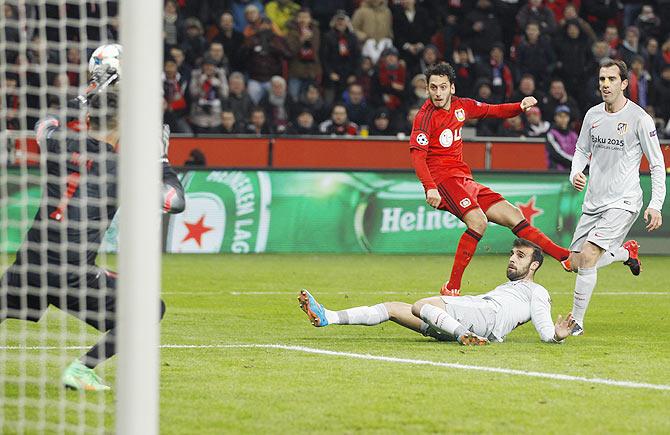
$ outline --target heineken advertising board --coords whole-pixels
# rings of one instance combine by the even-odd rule
[[[186,193],[186,210],[183,214],[166,216],[165,251],[175,253],[287,253],[294,252],[453,253],[464,230],[465,225],[449,213],[432,209],[426,204],[423,189],[413,173],[271,171],[202,171],[183,172],[182,179]],[[478,174],[475,179],[500,193],[509,201],[519,207],[526,219],[564,247],[569,244],[580,212],[583,194],[575,191],[567,180],[567,174]],[[15,252],[39,205],[40,188],[34,187],[25,191],[9,190],[9,197],[0,214],[0,252]],[[486,233],[478,247],[480,252],[507,253],[513,236],[509,229],[490,223]],[[113,253],[117,248],[116,218],[104,240],[102,250]],[[664,213],[666,225],[652,234],[654,239],[670,241],[670,212]],[[629,234],[630,238],[649,237],[640,217]],[[650,177],[642,176],[642,183],[646,205],[650,196]]]
[[[170,217],[165,248],[167,252],[249,253],[320,252],[427,253],[453,253],[465,228],[464,224],[449,213],[432,209],[426,204],[423,190],[414,173],[267,171],[189,171],[183,177],[187,198],[187,207],[184,213]],[[519,207],[526,219],[564,247],[569,245],[581,208],[583,193],[576,192],[567,179],[567,174],[478,174],[477,180],[499,192],[509,201]],[[509,229],[491,223],[478,247],[480,252],[506,253],[514,236]],[[643,222],[639,219],[629,236],[645,235]],[[650,180],[647,175],[642,181],[646,204],[650,194]],[[654,236],[670,238],[670,225],[666,225]]]

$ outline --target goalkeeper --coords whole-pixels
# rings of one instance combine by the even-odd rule
[[[60,126],[60,122],[54,118],[42,119],[36,126],[37,139],[43,155],[46,184],[43,188],[43,200],[14,262],[0,279],[0,322],[8,318],[34,321],[38,321],[51,304],[73,315],[106,334],[85,355],[71,363],[63,373],[62,381],[65,386],[74,389],[100,391],[110,389],[92,369],[116,353],[116,274],[96,266],[95,262],[102,239],[118,208],[117,187],[118,148],[119,144],[118,94],[110,82],[103,87],[99,85],[87,101],[89,126],[86,139]],[[181,213],[185,206],[183,187],[167,160],[169,129],[164,126],[162,147],[163,187],[162,208],[166,213]],[[94,76],[94,81],[105,82],[113,71],[105,71]],[[160,314],[162,319],[166,305],[160,300]]]

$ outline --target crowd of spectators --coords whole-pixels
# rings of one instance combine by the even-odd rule
[[[529,112],[508,120],[485,119],[471,126],[479,136],[544,137],[557,149],[551,152],[557,166],[564,165],[561,145],[572,142],[585,110],[601,101],[597,89],[598,63],[604,58],[624,59],[630,68],[629,98],[647,110],[657,122],[660,133],[670,135],[670,0],[422,0],[166,0],[164,6],[164,120],[178,134],[299,134],[360,136],[409,134],[414,116],[427,97],[424,71],[438,61],[449,61],[456,70],[456,94],[489,103],[519,101],[526,96],[535,96],[540,104]],[[67,73],[43,73],[40,68],[42,51],[29,49],[25,54],[7,49],[6,60],[13,64],[27,63],[26,85],[36,89],[48,84],[60,89],[81,86],[81,64],[87,56],[74,46],[66,51]],[[68,27],[64,34],[55,28],[32,34],[31,41],[80,40],[84,31],[89,41],[118,40],[117,3],[108,0],[102,13],[97,1],[86,3],[86,15],[98,18],[105,12],[110,18],[97,27]],[[16,94],[22,76],[9,72],[6,77],[7,91],[3,98],[9,111],[8,127],[19,128],[19,120],[10,118],[23,103],[34,109],[45,103],[58,108],[63,98],[48,95],[46,100],[30,93],[24,103]],[[27,16],[75,17],[84,10],[68,6],[27,9]],[[18,8],[5,3],[5,40],[19,41]],[[50,62],[61,63],[57,53],[47,52]],[[29,111],[28,127],[36,121]]]

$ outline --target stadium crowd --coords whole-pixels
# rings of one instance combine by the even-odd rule
[[[599,62],[606,57],[624,60],[630,67],[629,97],[653,116],[662,135],[670,135],[670,0],[525,0],[269,0],[166,0],[164,6],[164,119],[176,134],[241,134],[386,135],[409,134],[415,113],[427,97],[423,73],[429,65],[444,60],[455,66],[457,95],[491,103],[519,101],[525,96],[534,95],[540,104],[524,115],[506,120],[483,119],[473,126],[479,136],[546,137],[557,144],[556,166],[566,165],[559,151],[574,149],[575,132],[586,109],[599,102],[597,75]],[[43,104],[58,108],[64,98],[38,92],[47,84],[74,96],[85,81],[81,79],[81,64],[100,41],[118,41],[117,2],[86,2],[85,12],[89,18],[110,17],[87,27],[68,26],[65,34],[49,30],[27,35],[33,43],[23,53],[12,45],[26,29],[19,18],[78,18],[85,10],[77,5],[37,7],[25,1],[25,12],[6,2],[4,8],[7,63],[5,102],[8,128],[20,129],[20,105],[36,110]],[[51,42],[80,41],[85,35],[88,41],[88,53],[75,43],[66,50],[37,50],[42,37]],[[29,109],[26,126],[31,129],[38,111]],[[42,67],[45,63],[67,66],[58,73]],[[21,98],[17,88],[27,85],[27,98]],[[23,64],[26,74],[17,74]]]

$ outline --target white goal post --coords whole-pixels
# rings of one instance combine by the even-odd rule
[[[120,14],[121,43],[124,47],[121,86],[121,139],[119,192],[122,209],[120,216],[120,246],[119,269],[120,275],[118,323],[119,329],[116,429],[118,434],[154,435],[158,433],[159,338],[160,226],[157,220],[159,191],[159,166],[157,158],[161,135],[162,117],[162,90],[160,77],[163,57],[162,24],[163,4],[161,0],[122,0]]]

